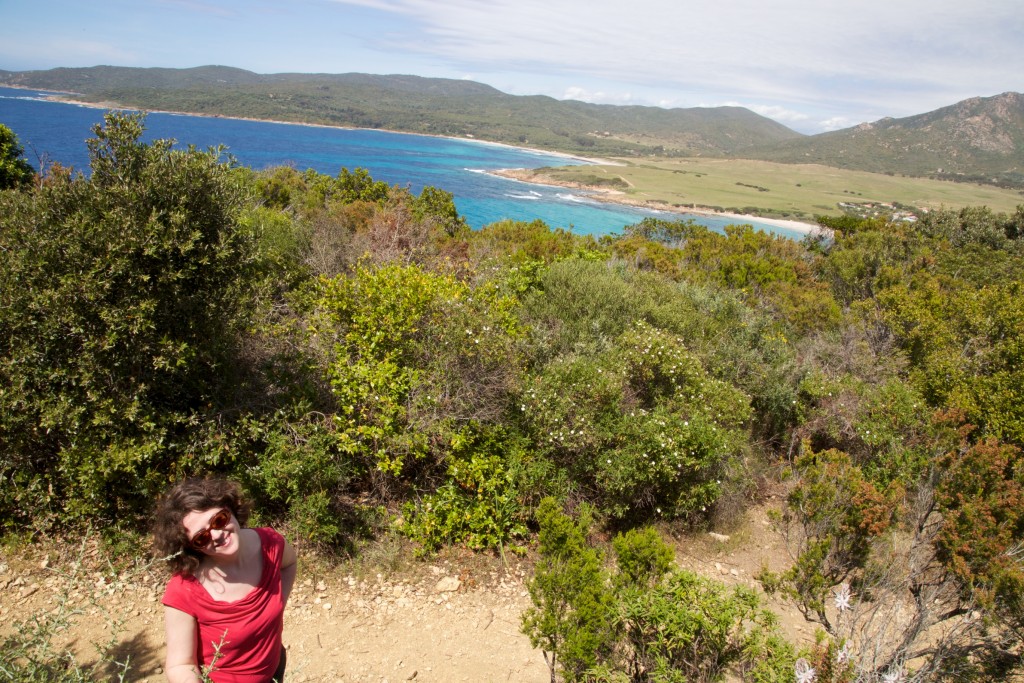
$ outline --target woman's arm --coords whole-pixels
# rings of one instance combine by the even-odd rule
[[[177,609],[165,606],[165,617],[167,652],[165,664],[165,674],[169,683],[202,683],[200,669],[196,659],[196,649],[197,625],[194,617]]]
[[[282,601],[286,605],[296,577],[297,569],[297,555],[292,545],[286,539],[282,556],[281,575]]]

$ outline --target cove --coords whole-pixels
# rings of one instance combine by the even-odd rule
[[[598,202],[570,189],[524,183],[491,175],[486,172],[504,168],[528,168],[586,163],[581,159],[477,141],[436,137],[362,129],[352,129],[154,112],[147,115],[145,139],[174,138],[180,146],[194,145],[203,149],[221,144],[239,163],[257,170],[284,164],[334,175],[342,168],[366,168],[374,179],[406,187],[417,194],[427,184],[453,193],[457,208],[474,229],[504,219],[523,221],[543,220],[548,226],[596,236],[621,233],[623,228],[647,217],[688,218],[719,232],[737,219],[690,214],[682,215]],[[88,158],[85,140],[92,136],[91,128],[102,121],[104,110],[46,99],[47,92],[0,87],[0,122],[14,130],[33,166],[54,162],[87,172]],[[799,239],[799,233],[744,218],[756,228]]]

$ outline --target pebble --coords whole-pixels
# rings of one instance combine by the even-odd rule
[[[434,591],[438,593],[447,592],[454,592],[459,590],[462,584],[459,578],[447,576],[441,579],[435,584]]]

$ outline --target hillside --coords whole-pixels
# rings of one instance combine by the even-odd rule
[[[1024,188],[1024,95],[1011,92],[992,97],[973,98],[927,113],[899,119],[887,118],[838,131],[808,137],[742,107],[678,108],[602,105],[537,96],[514,96],[477,82],[406,75],[258,73],[218,65],[184,69],[99,66],[20,72],[0,71],[0,84],[74,93],[76,99],[148,109],[390,130],[481,139],[592,156],[640,156],[742,158],[785,163],[816,164],[867,172],[967,181],[1013,188]]]
[[[745,151],[743,155],[762,160],[790,163],[815,163],[856,170],[972,181],[1018,187],[1024,184],[1024,94],[1008,92],[994,97],[969,99],[928,113],[899,119],[887,118],[850,128]]]
[[[903,680],[925,682],[1020,680],[1024,672],[1024,481],[1024,207],[1009,213],[978,206],[924,212],[914,221],[823,215],[822,232],[799,242],[734,224],[718,232],[665,213],[599,239],[533,221],[499,221],[476,231],[460,222],[452,194],[427,186],[419,193],[351,171],[334,176],[288,166],[253,172],[212,151],[144,141],[143,117],[110,111],[88,148],[90,175],[57,170],[0,192],[0,443],[6,487],[0,488],[0,669],[12,680],[110,681],[118,672],[78,668],[77,657],[101,633],[100,655],[135,667],[125,680],[159,677],[161,579],[147,572],[154,501],[185,476],[215,474],[239,483],[258,523],[281,530],[299,552],[301,577],[288,607],[289,681],[473,680],[544,681],[539,658],[552,663],[549,680],[574,681],[586,670],[613,682],[640,671],[648,681],[697,680],[695,662],[722,681],[789,681],[815,667],[819,682]],[[770,196],[834,170],[817,168],[748,191]],[[167,541],[155,557],[174,558],[192,542],[164,515]],[[677,167],[655,171],[722,185],[713,169]],[[240,532],[233,485],[221,503],[237,514],[219,532],[224,540]],[[417,556],[425,558],[421,574],[397,576]],[[87,630],[70,632],[64,619],[74,615]],[[76,650],[57,659],[50,642]],[[82,541],[77,555],[57,540]],[[786,614],[804,619],[782,631]]]
[[[741,107],[666,109],[655,107],[596,105],[541,96],[512,96],[482,84],[469,81],[399,75],[339,74],[283,74],[261,75],[234,68],[210,66],[188,69],[144,69],[101,66],[92,68],[0,73],[0,82],[11,85],[75,93],[86,102],[112,102],[140,108],[385,129],[428,134],[477,137],[488,140],[577,153],[630,156],[656,154],[689,155],[729,155],[752,145],[766,145],[803,136],[775,122]]]

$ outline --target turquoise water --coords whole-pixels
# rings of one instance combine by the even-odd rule
[[[181,144],[204,148],[222,144],[242,164],[258,169],[284,164],[334,175],[342,168],[366,168],[375,179],[407,187],[417,193],[427,184],[453,193],[458,210],[475,229],[504,218],[525,221],[540,219],[552,227],[566,228],[580,234],[603,235],[621,233],[623,228],[651,215],[674,219],[678,214],[642,210],[595,202],[572,190],[514,181],[490,175],[486,171],[504,168],[535,168],[540,166],[582,164],[580,160],[481,142],[367,130],[320,127],[184,115],[152,113],[146,117],[146,139],[173,138]],[[43,100],[44,93],[0,87],[0,121],[16,132],[29,160],[38,168],[40,162],[58,162],[87,172],[88,158],[84,141],[92,135],[92,126],[102,121],[103,110]],[[695,221],[719,231],[734,220],[692,215]],[[754,227],[799,239],[799,234],[754,222]]]

